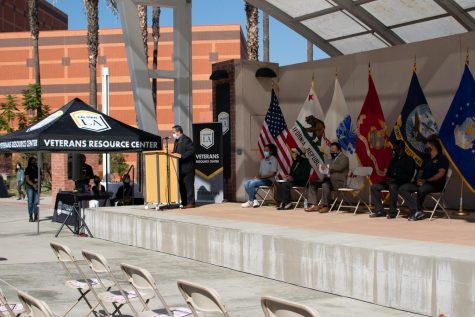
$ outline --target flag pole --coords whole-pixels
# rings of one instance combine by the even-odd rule
[[[460,175],[461,181],[460,199],[459,204],[459,209],[456,213],[455,211],[455,215],[460,216],[466,216],[467,214],[468,213],[463,210],[463,197],[464,181],[462,177],[462,175]]]

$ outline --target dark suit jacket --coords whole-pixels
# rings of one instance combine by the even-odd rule
[[[179,160],[179,174],[194,172],[195,166],[195,157],[194,144],[192,140],[186,135],[182,135],[179,139],[175,140],[174,145],[173,153],[177,153],[181,155],[181,157]]]

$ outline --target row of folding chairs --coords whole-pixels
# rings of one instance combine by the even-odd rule
[[[367,181],[373,172],[373,167],[357,167],[352,172],[348,182],[347,187],[341,188],[334,192],[334,199],[332,204],[330,207],[330,212],[342,213],[345,209],[351,211],[356,215],[361,205],[364,205],[370,214],[372,214],[371,208],[361,196],[362,186],[357,187],[351,182],[355,179],[362,179]],[[442,211],[449,220],[450,216],[443,202],[443,196],[452,174],[452,169],[448,168],[446,175],[446,180],[445,185],[442,191],[437,193],[430,193],[427,197],[433,204],[432,209],[424,211],[430,213],[429,220],[433,220],[434,214],[438,211]],[[266,201],[271,200],[275,202],[274,197],[274,185],[269,186],[259,186],[256,193],[259,198],[261,207]],[[306,187],[299,187],[295,186],[290,189],[299,197],[294,203],[294,211],[304,199],[304,198],[308,181]],[[399,203],[397,217],[399,217],[401,212],[400,206],[404,205],[404,199],[400,196],[398,197]],[[388,195],[389,191],[383,189],[382,193]],[[418,193],[414,192],[415,196]]]
[[[185,317],[189,316],[202,317],[204,313],[220,313],[225,317],[230,317],[220,296],[215,290],[192,282],[181,280],[177,282],[178,288],[188,307],[170,307],[161,294],[153,277],[148,270],[137,266],[123,263],[119,265],[132,289],[128,290],[124,289],[112,272],[110,267],[104,256],[94,252],[83,250],[82,255],[95,277],[87,278],[68,246],[52,242],[50,245],[58,260],[65,270],[68,276],[65,286],[77,290],[80,296],[76,301],[62,316],[68,315],[81,301],[85,302],[90,309],[86,316],[92,314],[110,316],[117,314],[122,317],[122,309],[126,304],[130,309],[134,317]],[[0,289],[0,317],[8,317],[19,316],[24,313],[31,317],[51,317],[56,316],[46,303],[22,291],[17,291],[21,303],[10,303]],[[261,305],[266,317],[285,317],[289,316],[318,317],[318,313],[310,308],[300,304],[277,298],[267,296],[261,298]],[[161,308],[153,311],[150,307],[150,300],[156,297],[161,303]],[[97,303],[93,306],[89,299],[87,294],[92,294]],[[139,311],[133,304],[138,302],[143,306]],[[108,306],[113,306],[113,312],[109,311]],[[71,270],[75,268],[76,274]]]

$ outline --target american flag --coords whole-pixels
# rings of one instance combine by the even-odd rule
[[[258,145],[261,155],[263,156],[264,147],[268,144],[274,144],[277,148],[277,159],[279,164],[280,170],[278,174],[280,176],[288,175],[292,164],[292,157],[290,151],[291,147],[296,149],[297,145],[293,137],[289,131],[280,107],[275,91],[272,89],[271,101],[270,106],[264,120],[263,126],[259,136]]]

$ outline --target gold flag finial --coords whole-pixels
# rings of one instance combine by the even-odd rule
[[[372,74],[371,73],[371,63],[369,60],[368,65],[368,73],[371,77]]]
[[[417,70],[417,64],[416,55],[414,55],[413,71],[414,72],[418,71]]]
[[[468,67],[469,63],[469,49],[467,48],[466,56],[465,61],[465,63]]]
[[[339,78],[338,77],[338,69],[336,66],[335,71],[335,77]]]

